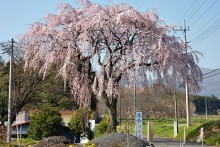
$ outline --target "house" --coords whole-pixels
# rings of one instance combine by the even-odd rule
[[[12,136],[20,135],[21,138],[21,136],[25,136],[27,135],[27,131],[30,124],[30,122],[29,113],[28,113],[24,111],[20,112],[19,112],[16,117],[16,119],[13,123],[11,127],[11,132]]]
[[[12,125],[11,130],[12,137],[13,136],[19,135],[20,137],[23,136],[27,136],[28,135],[27,131],[29,127],[30,123],[30,121],[28,121],[26,122]]]
[[[28,129],[30,125],[31,122],[30,117],[31,116],[39,110],[32,110],[28,113],[24,111],[17,114],[16,119],[13,123],[11,129],[12,127],[12,131],[11,133],[13,137],[20,137],[18,138],[24,137],[28,135]],[[64,127],[64,129],[62,133],[62,135],[66,137],[71,140],[73,140],[73,133],[69,132],[68,127],[67,127],[70,120],[74,114],[74,111],[68,110],[61,110],[59,111],[63,120],[63,122],[66,127]],[[92,131],[95,131],[95,120],[89,120]],[[80,135],[78,141],[76,140],[74,140],[74,142],[77,141],[79,144],[80,140]]]
[[[73,116],[74,112],[73,110],[61,110],[59,111],[63,120],[64,125],[67,126],[68,126],[68,124],[72,116]],[[29,115],[31,116],[36,112],[39,110],[29,110]]]
[[[16,120],[13,122],[12,127],[12,132],[11,132],[13,136],[18,135],[26,136],[27,135],[27,131],[31,121],[30,118],[31,115],[34,115],[32,114],[38,111],[36,110],[30,110],[29,113],[24,111],[18,113],[16,117]],[[63,118],[64,125],[67,126],[68,126],[68,124],[70,120],[74,113],[74,111],[68,110],[60,110],[61,117]]]
[[[70,110],[61,110],[59,111],[61,115],[61,116],[63,119],[64,125],[67,126],[68,126],[68,122],[69,123],[71,118],[74,114],[74,111]]]
[[[30,116],[34,114],[34,113],[38,111],[36,110],[32,110],[28,112],[23,111],[18,113],[16,117],[16,119],[13,123],[11,127],[11,135],[14,137],[20,137],[18,138],[24,137],[28,135],[28,129],[30,125],[31,119],[30,121]],[[64,125],[67,126],[68,126],[68,124],[70,120],[74,113],[74,111],[66,110],[61,110],[60,112],[61,116],[63,119]]]

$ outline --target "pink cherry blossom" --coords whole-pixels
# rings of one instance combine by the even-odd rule
[[[20,37],[20,42],[26,43],[24,54],[25,68],[40,68],[40,72],[45,76],[56,64],[58,76],[62,76],[66,82],[68,81],[71,86],[73,95],[80,106],[89,106],[92,92],[96,94],[99,100],[103,101],[109,110],[111,119],[110,123],[115,131],[116,116],[117,112],[116,107],[120,85],[129,86],[136,80],[137,86],[146,86],[151,83],[149,80],[156,82],[160,85],[167,85],[175,87],[177,82],[185,82],[188,73],[189,88],[194,91],[199,90],[198,82],[202,80],[202,74],[198,64],[198,52],[189,52],[185,55],[184,43],[174,36],[168,35],[172,27],[165,26],[155,11],[140,13],[132,7],[126,4],[119,5],[103,6],[89,2],[88,0],[81,0],[82,8],[75,8],[68,4],[63,3],[59,5],[57,14],[50,14],[45,17],[43,22],[37,22],[31,26],[27,32]],[[93,72],[94,78],[89,74]]]

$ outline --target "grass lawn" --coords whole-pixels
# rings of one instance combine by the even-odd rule
[[[143,135],[146,136],[147,136],[147,127],[148,121],[151,121],[153,129],[154,137],[161,137],[170,138],[174,138],[174,119],[170,118],[166,118],[168,119],[144,119],[143,122]],[[204,115],[197,115],[192,117],[191,116],[192,121],[192,125],[191,127],[186,129],[186,133],[190,132],[196,128],[197,128],[202,124],[206,122],[217,120],[220,120],[220,116],[218,115],[214,115],[210,116],[209,115],[207,121]],[[186,128],[186,119],[179,119],[178,122],[178,127],[179,131],[178,135],[178,139],[182,139],[183,141],[184,127]],[[124,121],[122,121],[122,125],[117,127],[119,132],[126,132],[127,123]],[[129,126],[130,130],[129,129],[130,134],[134,134],[135,126],[134,120],[130,120]],[[198,134],[199,136],[199,131]]]
[[[215,124],[211,123],[217,121],[215,120],[220,120],[220,115],[218,115],[208,116],[208,119],[206,120],[205,116],[199,115],[191,117],[193,125],[190,127],[186,129],[186,130],[187,140],[195,140],[195,139],[199,134],[199,129],[202,127],[206,128],[205,131],[205,136],[207,137],[205,140],[207,144],[214,145],[219,145],[220,143],[220,133],[211,132],[211,130],[213,130],[212,126],[216,125],[214,130],[219,130],[220,128],[220,123],[213,123]],[[174,138],[174,119],[172,118],[168,118],[166,119],[144,119],[143,122],[143,134],[146,138],[147,134],[147,126],[149,120],[152,124],[153,134],[154,139],[155,137]],[[129,127],[129,132],[130,134],[134,134],[135,130],[135,125],[134,120],[129,120],[131,121],[127,122],[123,120],[121,126],[117,126],[117,131],[120,132],[127,132],[127,131]],[[179,118],[178,123],[179,132],[176,138],[179,139],[183,140],[184,128],[185,127],[186,128],[186,119],[180,119]],[[21,139],[19,143],[23,146],[28,146],[37,143],[37,142],[31,139],[27,138],[25,139]],[[9,144],[2,144],[0,141],[0,146],[6,146],[4,147],[14,146],[18,145],[18,143],[15,139],[15,141]],[[213,135],[212,137],[206,136],[208,135]]]
[[[18,146],[27,147],[31,145],[35,144],[39,141],[32,140],[34,139],[26,138],[21,138],[18,143],[17,140],[15,140],[10,143],[1,143],[0,141],[0,146],[9,147],[17,147]]]

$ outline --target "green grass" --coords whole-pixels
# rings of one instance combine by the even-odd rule
[[[188,136],[189,132],[195,131],[194,133],[194,135],[198,136],[199,132],[198,132],[194,130],[197,129],[198,129],[201,124],[194,124],[194,125],[188,128],[186,128],[186,125],[185,125],[181,127],[179,127],[179,132],[176,138],[179,139],[183,140],[184,138],[184,126],[186,130],[186,136]],[[190,140],[190,137],[186,138],[186,140],[192,141],[196,141],[194,140]]]
[[[161,137],[172,138],[173,136],[173,131],[174,133],[173,129],[173,125],[169,123],[162,123],[156,122],[158,123],[153,123],[153,132],[155,137]]]
[[[32,140],[34,139],[26,138],[22,138],[18,141],[20,141],[20,146],[24,147],[28,147],[28,146],[36,144],[38,141]],[[9,147],[15,147],[19,146],[19,144],[16,139],[15,141],[13,141],[10,143],[0,143],[0,146]]]
[[[208,117],[207,121],[204,115],[198,115],[192,117],[192,122],[194,124],[190,127],[186,129],[186,136],[186,140],[191,141],[195,141],[199,134],[199,130],[203,126],[206,137],[204,140],[207,144],[214,145],[220,144],[220,132],[218,132],[220,129],[220,121],[216,120],[220,120],[220,116],[218,115],[208,116]],[[144,119],[143,122],[143,135],[146,136],[147,134],[147,121],[151,121],[152,122],[154,137],[174,138],[174,130],[173,126],[174,122],[174,119],[168,119]],[[179,132],[176,138],[179,139],[183,140],[184,138],[184,127],[186,128],[186,119],[179,119],[178,122],[178,126]],[[134,134],[135,127],[134,120],[131,120],[130,127],[130,134]],[[119,132],[126,132],[124,128],[126,127],[126,125],[125,121],[123,121],[121,129],[118,129]],[[216,132],[211,131],[209,130],[213,130],[213,127]]]
[[[213,136],[206,139],[206,143],[212,145],[220,145],[220,134],[213,134],[215,135],[211,135]]]
[[[191,129],[187,132],[189,132],[187,135],[187,140],[194,141],[195,141],[199,134],[200,128],[203,128],[204,130],[204,142],[210,145],[220,145],[220,120],[213,120],[211,121],[207,121],[204,123],[199,125],[198,123],[197,127],[195,124],[195,127],[193,126],[188,129]]]
[[[143,135],[146,136],[147,136],[147,128],[148,130],[147,125],[149,120],[152,124],[152,127],[154,135],[154,137],[162,137],[173,138],[173,126],[174,120],[172,119],[144,119],[143,122]],[[129,129],[130,134],[134,134],[135,127],[134,120],[131,120],[132,123],[130,123],[130,131]],[[125,121],[123,121],[122,124],[121,130],[119,126],[118,128],[118,132],[126,132],[126,131],[125,127],[127,126]]]

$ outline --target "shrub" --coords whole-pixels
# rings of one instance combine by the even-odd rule
[[[93,139],[94,138],[94,134],[91,130],[89,125],[87,121],[89,120],[85,118],[88,118],[89,114],[89,109],[87,108],[83,108],[81,109],[76,110],[74,114],[70,120],[69,124],[68,124],[70,128],[74,134],[85,134],[89,140]]]
[[[80,109],[76,110],[74,114],[70,120],[69,124],[68,124],[73,133],[78,133],[80,134],[84,132],[86,127],[86,115],[88,114],[86,109],[84,108],[85,109]]]
[[[41,140],[43,137],[47,137],[53,135],[58,135],[61,133],[62,129],[62,121],[63,121],[58,109],[54,107],[52,107],[48,105],[44,105],[39,112],[33,113],[35,114],[31,117],[31,121],[30,126],[28,130],[28,136],[33,139],[37,140]]]
[[[214,134],[213,136],[208,138],[206,141],[207,144],[212,145],[220,145],[220,134]]]
[[[96,137],[101,136],[101,135],[106,133],[107,131],[108,126],[108,122],[104,121],[101,121],[97,127],[96,130],[95,135],[96,133]]]
[[[191,141],[196,141],[196,140],[199,135],[200,129],[203,128],[204,130],[204,142],[209,145],[219,145],[220,141],[220,121],[218,120],[216,121],[208,121],[202,124],[198,124],[191,127],[187,129],[188,134],[187,132],[186,140]],[[181,134],[183,134],[183,130],[178,134],[177,138],[183,138]]]

